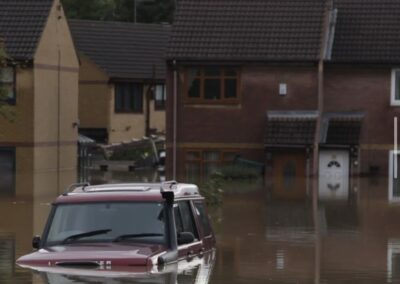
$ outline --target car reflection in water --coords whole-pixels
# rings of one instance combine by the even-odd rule
[[[182,284],[204,284],[208,283],[212,272],[215,260],[215,250],[206,253],[201,257],[196,257],[192,259],[182,260],[177,263],[159,267],[155,266],[151,271],[147,270],[146,267],[113,267],[101,266],[98,268],[68,267],[24,267],[34,270],[34,272],[39,274],[43,283],[57,284],[61,283],[65,284],[72,283],[76,284],[79,283],[116,283],[142,283],[173,284],[177,283]]]

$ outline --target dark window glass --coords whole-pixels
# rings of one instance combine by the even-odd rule
[[[182,219],[183,227],[185,232],[191,232],[197,239],[198,237],[198,235],[196,230],[192,211],[190,207],[190,203],[187,201],[183,202],[178,202]]]
[[[183,201],[175,204],[174,207],[175,220],[176,228],[177,233],[186,232],[190,232],[196,237],[194,238],[198,238],[198,234],[195,225],[192,211],[190,207],[190,203],[187,201]]]
[[[396,71],[395,82],[395,98],[396,100],[400,100],[400,71]]]
[[[15,148],[0,148],[0,196],[10,196],[15,195]]]
[[[225,98],[236,98],[237,96],[237,83],[236,79],[225,79],[225,95],[224,93]]]
[[[215,67],[205,67],[204,70],[204,75],[207,77],[219,77],[221,72],[221,68]]]
[[[0,68],[0,88],[1,88],[6,91],[5,92],[5,97],[0,98],[1,100],[6,101],[10,103],[15,103],[15,69],[12,67],[3,67],[5,68]]]
[[[237,76],[237,72],[236,69],[232,68],[226,68],[224,73],[226,77],[227,76],[235,77]]]
[[[189,90],[188,94],[189,98],[200,98],[200,79],[197,78],[192,81],[190,87],[189,85]]]
[[[204,236],[206,236],[211,235],[212,231],[210,223],[207,215],[205,209],[204,203],[200,201],[195,201],[194,204],[196,209],[196,213],[200,218],[201,223],[203,228]]]
[[[204,98],[208,100],[217,100],[221,98],[221,93],[220,80],[218,79],[205,79],[204,82]]]
[[[134,83],[117,83],[115,86],[115,112],[142,112],[143,108],[143,88],[142,84]]]
[[[176,203],[174,206],[174,215],[176,228],[176,232],[177,234],[185,231],[184,230],[182,219],[181,219],[179,206]]]
[[[165,225],[163,215],[163,203],[159,202],[98,202],[100,203],[80,204],[67,204],[57,205],[55,213],[49,231],[47,239],[47,245],[54,245],[58,244],[70,236],[87,232],[99,230],[111,230],[106,233],[77,239],[76,242],[110,242],[123,235],[146,234],[150,236],[142,236],[127,238],[123,241],[130,242],[165,243]]]

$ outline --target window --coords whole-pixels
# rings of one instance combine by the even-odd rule
[[[388,168],[389,173],[388,178],[389,178],[388,185],[388,195],[389,203],[396,203],[400,202],[400,171],[399,169],[400,165],[399,152],[396,153],[396,152],[392,150],[390,151],[389,152],[389,170]]]
[[[11,196],[15,195],[15,148],[0,148],[0,196]]]
[[[201,225],[202,223],[203,232],[204,236],[208,236],[212,234],[212,231],[208,216],[207,216],[204,204],[202,201],[195,201],[194,203],[196,210],[196,214],[200,217]]]
[[[400,69],[394,69],[392,70],[391,83],[391,105],[394,106],[400,106]]]
[[[115,83],[115,112],[120,113],[139,113],[143,112],[143,85],[136,83]]]
[[[182,232],[190,232],[195,236],[193,237],[198,238],[198,235],[194,221],[193,215],[189,201],[183,201],[176,203],[174,206],[174,214],[176,226],[177,234],[181,233]]]
[[[15,69],[12,67],[3,67],[5,68],[0,68],[0,88],[5,90],[5,97],[0,99],[7,102],[11,104],[15,104]]]
[[[156,85],[155,90],[154,102],[155,110],[163,110],[165,109],[166,97],[166,89],[164,84]]]
[[[235,151],[224,150],[220,151],[216,150],[187,150],[185,158],[186,178],[188,181],[195,182],[202,178],[207,178],[222,167],[226,165],[232,164],[236,156],[237,155]]]
[[[239,99],[239,87],[238,72],[237,68],[231,67],[224,67],[208,66],[206,67],[186,68],[184,83],[185,97],[187,102],[202,103],[238,103]]]

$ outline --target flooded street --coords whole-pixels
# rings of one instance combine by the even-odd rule
[[[15,259],[31,251],[32,235],[41,234],[51,204],[57,193],[52,194],[50,189],[44,194],[20,200],[5,197],[0,199],[0,283],[207,283],[288,283],[400,283],[400,229],[398,221],[400,217],[400,205],[388,199],[388,181],[384,178],[360,178],[351,181],[349,189],[344,194],[328,187],[319,191],[318,203],[313,203],[313,193],[305,191],[301,193],[283,187],[278,189],[263,185],[263,181],[225,184],[223,203],[220,208],[210,209],[217,238],[217,250],[215,263],[195,264],[186,268],[177,267],[154,277],[134,280],[125,278],[115,279],[92,277],[82,277],[32,272],[15,265]],[[116,173],[108,172],[92,174],[92,182],[151,181],[159,179],[157,175],[151,172]],[[211,277],[208,276],[212,267]]]

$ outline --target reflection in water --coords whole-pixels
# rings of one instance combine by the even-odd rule
[[[312,183],[301,178],[295,178],[296,187],[293,191],[287,188],[287,183],[280,180],[273,186],[264,187],[261,183],[236,183],[226,186],[224,201],[221,208],[216,208],[212,214],[218,242],[216,263],[210,278],[212,264],[192,263],[165,273],[138,279],[136,283],[297,283],[347,283],[351,284],[368,283],[400,283],[400,229],[398,221],[400,217],[400,206],[389,201],[388,194],[389,182],[385,179],[371,179],[365,178],[350,180],[346,194],[332,195],[330,187],[321,187],[318,195],[313,195],[307,184]],[[41,233],[52,201],[58,193],[50,188],[42,188],[32,197],[0,198],[0,283],[135,283],[132,278],[120,277],[106,278],[98,275],[84,276],[46,272],[37,273],[15,266],[15,259],[31,251],[31,241],[32,235]],[[92,172],[92,183],[111,182],[156,181],[159,177],[152,170],[147,172]],[[319,197],[317,208],[313,208],[313,196]]]

